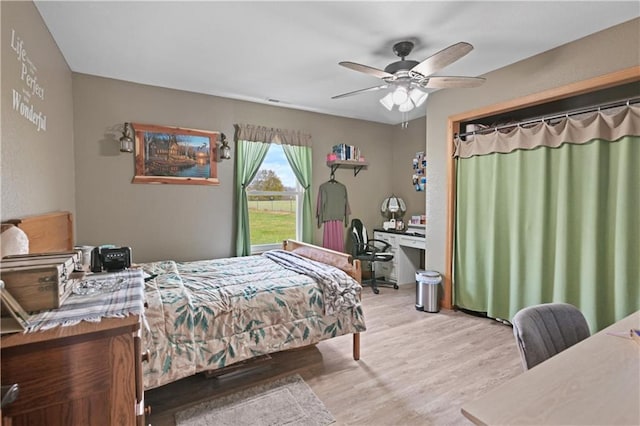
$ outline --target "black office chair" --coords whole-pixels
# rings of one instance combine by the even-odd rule
[[[390,262],[393,258],[393,254],[386,251],[392,246],[385,241],[374,239],[369,239],[367,233],[366,229],[360,219],[353,219],[351,222],[351,235],[353,244],[352,253],[353,258],[368,262],[368,270],[371,278],[362,280],[362,286],[370,286],[375,294],[379,294],[378,286],[391,286],[395,289],[399,289],[396,283],[389,282],[382,279],[377,279],[374,266],[374,262]]]

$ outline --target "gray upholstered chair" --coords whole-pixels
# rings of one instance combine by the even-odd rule
[[[590,336],[590,332],[587,321],[581,311],[572,305],[564,303],[548,303],[528,307],[517,312],[512,321],[514,334],[520,354],[524,370],[529,369],[573,345]]]

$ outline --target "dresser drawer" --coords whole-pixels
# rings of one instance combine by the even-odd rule
[[[398,242],[399,245],[409,247],[421,249],[425,249],[425,240],[422,238],[418,239],[410,237],[399,237]]]
[[[396,236],[392,234],[386,233],[384,233],[374,232],[374,239],[376,239],[387,242],[393,246],[395,246],[396,242]]]
[[[3,423],[17,425],[44,424],[53,426],[82,425],[136,425],[136,389],[134,337],[140,326],[140,319],[137,315],[123,318],[105,318],[99,323],[82,322],[77,325],[57,328],[31,333],[7,335],[2,336],[1,366],[3,382],[19,384],[19,399],[2,409]]]

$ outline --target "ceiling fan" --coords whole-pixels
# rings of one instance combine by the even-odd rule
[[[340,62],[338,65],[382,79],[384,83],[380,85],[333,96],[332,100],[362,93],[387,89],[393,89],[380,100],[381,104],[390,111],[397,105],[400,112],[407,112],[423,104],[428,95],[427,89],[458,88],[468,88],[480,86],[486,79],[478,77],[444,76],[432,76],[436,72],[466,55],[474,48],[471,44],[464,42],[454,44],[432,55],[421,62],[405,59],[412,51],[414,43],[410,41],[401,41],[393,45],[393,53],[402,59],[392,63],[382,70],[369,66],[347,61]]]

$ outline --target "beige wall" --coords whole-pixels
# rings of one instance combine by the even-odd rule
[[[549,89],[638,65],[640,64],[640,18],[630,21],[487,74],[487,82],[477,89],[445,90],[433,93],[427,102],[427,184],[426,203],[427,225],[427,267],[442,271],[445,263],[446,197],[447,188],[446,171],[446,134],[447,118],[452,115]]]
[[[57,46],[50,35],[32,2],[6,2],[1,2],[1,89],[2,93],[1,108],[1,216],[3,220],[58,210],[75,211],[73,140],[73,121],[71,72]],[[30,121],[13,108],[13,94],[14,90],[24,99],[24,91],[32,91],[35,81],[43,90],[42,99],[32,93],[24,107],[30,107],[46,116],[46,130],[40,130]],[[23,63],[33,80],[27,83],[27,77],[22,75]],[[20,46],[21,39],[26,57],[19,58]]]
[[[395,195],[403,199],[407,207],[407,213],[404,218],[407,223],[411,215],[422,215],[425,211],[425,192],[419,192],[415,191],[412,181],[413,173],[413,165],[412,161],[418,151],[425,152],[426,128],[426,116],[409,122],[408,128],[404,129],[399,125],[394,127],[393,140],[393,144],[391,148],[391,155],[393,159],[392,182],[392,189]]]
[[[310,133],[313,138],[313,188],[316,195],[318,186],[329,178],[329,170],[325,163],[326,155],[334,144],[342,142],[358,145],[369,163],[369,168],[354,177],[352,170],[338,170],[335,177],[348,187],[352,216],[361,218],[371,228],[382,223],[378,208],[395,184],[396,162],[404,163],[403,169],[409,173],[411,155],[405,160],[391,153],[398,143],[408,142],[395,140],[393,126],[216,97],[125,82],[80,74],[73,74],[76,176],[77,242],[83,244],[109,243],[132,246],[135,262],[170,258],[182,260],[227,256],[232,255],[235,241],[234,223],[234,161],[225,161],[218,164],[221,186],[201,186],[130,184],[134,171],[133,155],[119,153],[117,140],[124,121],[221,131],[233,138],[233,123],[247,123],[299,130]],[[408,151],[410,155],[417,147],[424,146],[424,122],[420,126],[412,124],[405,135],[421,134]],[[321,230],[316,228],[316,242],[321,243]]]

